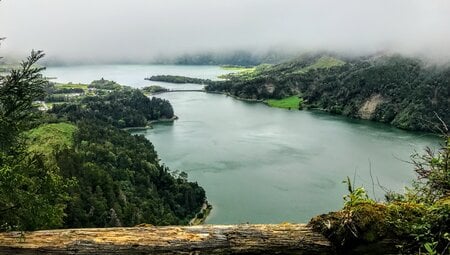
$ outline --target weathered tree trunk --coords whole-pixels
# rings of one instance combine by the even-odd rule
[[[207,225],[183,227],[176,226],[160,227],[151,227],[76,229],[38,231],[21,233],[15,232],[0,233],[0,254],[334,254],[334,250],[328,240],[320,234],[314,232],[304,224],[284,224],[276,225],[268,224],[254,225],[245,224],[241,225]]]

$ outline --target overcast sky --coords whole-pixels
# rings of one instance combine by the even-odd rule
[[[147,61],[160,55],[169,56],[206,51],[244,49],[260,52],[274,47],[295,50],[329,50],[362,54],[380,51],[390,51],[413,54],[424,54],[437,58],[450,59],[450,0],[265,0],[48,0],[2,0],[0,4],[0,37],[8,37],[0,49],[0,55],[16,55],[23,56],[32,49],[43,49],[48,57],[63,59],[69,61]]]

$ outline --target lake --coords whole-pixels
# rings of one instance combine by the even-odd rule
[[[115,81],[128,86],[137,87],[141,87],[153,85],[158,85],[173,89],[201,89],[204,85],[182,84],[174,84],[144,80],[144,78],[162,74],[188,76],[206,79],[217,80],[217,76],[231,72],[223,69],[218,66],[210,66],[206,65],[202,66],[176,65],[79,65],[75,66],[69,66],[49,67],[43,72],[45,76],[57,79],[51,80],[62,83],[69,83],[67,82],[87,84],[91,82],[102,78]]]
[[[427,134],[403,131],[383,124],[337,116],[315,111],[299,111],[271,108],[263,104],[244,102],[222,95],[197,92],[178,92],[157,95],[171,102],[179,119],[172,123],[156,124],[153,129],[134,132],[146,136],[154,145],[162,162],[174,170],[186,171],[191,181],[196,181],[205,189],[209,201],[214,207],[206,223],[217,224],[254,223],[306,222],[315,215],[339,209],[343,204],[342,196],[346,194],[346,184],[341,183],[348,175],[359,186],[363,185],[371,196],[381,200],[386,189],[401,191],[415,176],[411,165],[405,162],[415,150],[421,151],[425,146],[437,147],[439,140],[435,137]],[[170,88],[197,89],[202,85],[173,84],[144,81],[144,77],[159,74],[170,74],[212,79],[227,72],[215,66],[106,65],[96,66],[50,67],[45,72],[46,76],[57,77],[60,82],[88,83],[92,80],[102,78],[114,80],[124,85],[139,87],[157,84]]]

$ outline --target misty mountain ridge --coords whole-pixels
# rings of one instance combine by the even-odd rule
[[[245,50],[238,50],[223,52],[216,52],[208,51],[197,53],[187,53],[175,56],[161,56],[143,61],[134,59],[111,59],[107,60],[79,59],[65,59],[53,56],[46,57],[40,64],[44,66],[60,66],[83,65],[119,64],[130,65],[136,64],[179,65],[232,65],[246,67],[250,67],[265,64],[269,64],[273,65],[292,62],[302,62],[306,59],[314,59],[323,56],[330,56],[347,62],[363,60],[366,61],[382,61],[392,57],[414,59],[426,66],[433,66],[450,67],[450,60],[436,59],[422,55],[411,55],[398,53],[387,50],[379,51],[369,54],[346,53],[342,52],[324,51],[297,51],[281,50],[277,49],[263,52],[256,52]],[[20,57],[6,54],[6,56],[0,61],[0,65],[15,65],[19,63]]]

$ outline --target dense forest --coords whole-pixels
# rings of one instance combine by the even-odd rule
[[[146,124],[150,120],[174,116],[169,102],[145,97],[140,91],[127,89],[111,92],[102,96],[84,97],[79,103],[63,104],[48,113],[38,110],[34,100],[45,97],[45,89],[49,84],[40,72],[44,69],[33,65],[44,56],[41,52],[32,52],[31,56],[18,68],[0,78],[0,230],[26,230],[68,227],[86,227],[131,226],[142,223],[158,225],[179,224],[187,224],[200,209],[205,201],[205,192],[197,183],[189,182],[184,172],[172,171],[160,163],[153,145],[144,136],[136,136],[117,128],[122,126]],[[124,118],[128,115],[135,117],[140,121]]]
[[[418,59],[403,57],[398,55],[355,58],[347,58],[325,55],[311,55],[303,56],[290,61],[275,65],[260,65],[250,71],[227,75],[228,80],[221,82],[211,82],[206,87],[206,91],[227,93],[240,98],[260,100],[273,99],[280,99],[296,95],[302,97],[304,108],[315,108],[334,113],[352,117],[368,119],[388,123],[400,128],[412,130],[431,130],[435,127],[438,115],[448,124],[450,120],[450,67],[430,65]]]
[[[165,92],[169,90],[169,89],[156,85],[151,85],[153,86],[148,86],[141,88],[141,92],[142,91],[147,94],[152,94]]]
[[[145,127],[152,121],[163,119],[169,119],[174,117],[173,109],[170,103],[166,100],[153,97],[151,99],[144,95],[140,90],[134,89],[126,89],[111,92],[101,96],[92,96],[84,97],[80,103],[68,104],[62,104],[54,105],[50,112],[61,118],[64,117],[71,121],[76,121],[84,119],[94,119],[101,120],[114,126],[119,128],[134,127]]]
[[[183,76],[165,75],[156,75],[144,79],[152,81],[157,81],[166,82],[184,84],[182,83],[202,84],[212,83],[210,82],[212,81],[198,78],[192,78]]]
[[[102,79],[92,81],[88,86],[89,89],[104,90],[110,90],[110,91],[123,89],[125,87],[113,81],[103,79],[105,78],[100,78]]]
[[[101,121],[83,120],[76,124],[77,130],[74,134],[73,148],[60,151],[56,156],[56,161],[65,178],[76,178],[76,185],[72,186],[69,192],[71,198],[66,209],[67,216],[64,222],[64,227],[94,227],[117,226],[133,226],[140,223],[147,223],[156,225],[185,224],[194,217],[204,202],[205,196],[204,190],[195,183],[188,182],[184,173],[174,176],[169,169],[160,163],[152,144],[144,136],[133,136]]]

